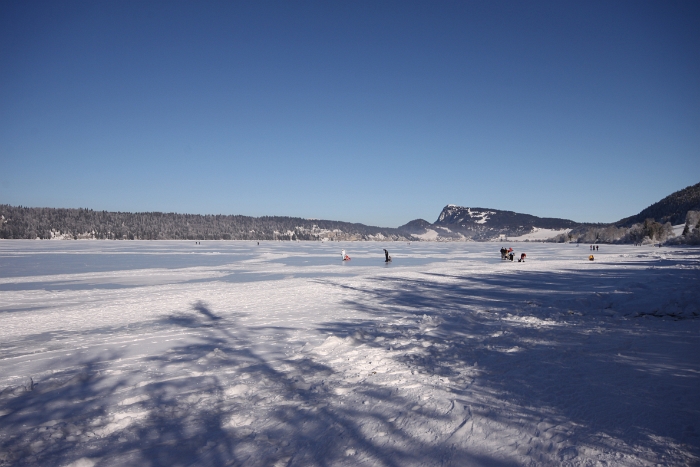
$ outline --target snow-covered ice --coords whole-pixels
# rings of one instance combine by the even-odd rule
[[[503,261],[494,243],[359,243],[188,242],[44,241],[0,241],[0,465],[82,466],[145,465],[357,466],[518,465],[692,465],[700,462],[700,360],[699,249],[602,245],[591,262],[588,247],[571,244],[516,244],[516,253],[527,252],[526,263]],[[390,265],[384,264],[384,247],[394,258]],[[345,249],[353,260],[341,262],[340,249]]]

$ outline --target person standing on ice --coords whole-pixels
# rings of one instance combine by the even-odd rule
[[[385,262],[390,262],[392,261],[391,257],[386,249],[384,249],[385,257]]]

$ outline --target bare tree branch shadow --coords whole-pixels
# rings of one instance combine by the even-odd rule
[[[700,437],[696,434],[700,417],[700,356],[697,343],[682,326],[658,328],[658,320],[640,320],[639,306],[655,307],[662,306],[644,295],[645,283],[667,288],[670,297],[675,288],[691,288],[698,275],[693,271],[669,274],[662,270],[609,270],[558,272],[530,272],[505,275],[451,276],[426,274],[424,279],[409,280],[379,277],[369,286],[361,288],[335,284],[362,294],[360,299],[346,301],[346,305],[381,320],[327,322],[321,332],[353,336],[366,346],[389,346],[402,352],[397,360],[425,374],[459,379],[461,369],[471,368],[473,377],[463,378],[451,388],[455,394],[465,398],[489,420],[525,433],[530,429],[532,451],[550,453],[544,458],[533,457],[533,462],[553,463],[586,460],[578,455],[582,447],[590,447],[601,452],[612,451],[650,462],[663,461],[668,443],[681,447],[675,461],[685,462],[700,457]],[[649,343],[662,336],[667,336],[665,347]],[[544,419],[549,425],[547,436],[538,427]],[[618,290],[620,285],[630,285],[630,289]],[[624,309],[628,301],[636,306]],[[392,325],[376,325],[388,321]]]
[[[0,399],[2,413],[0,433],[0,465],[33,466],[62,466],[84,458],[98,466],[145,465],[151,466],[228,465],[264,466],[273,465],[373,465],[400,466],[451,459],[455,453],[425,442],[421,443],[414,434],[403,431],[400,417],[394,422],[386,421],[386,407],[399,413],[411,402],[398,394],[368,381],[358,385],[353,395],[369,402],[360,412],[355,405],[341,403],[350,396],[338,396],[327,382],[335,376],[332,368],[317,361],[312,356],[297,352],[282,358],[272,358],[255,350],[257,339],[270,329],[244,327],[234,318],[216,313],[202,300],[192,307],[192,313],[176,313],[168,320],[154,323],[163,328],[197,330],[197,335],[179,345],[174,345],[164,354],[150,353],[135,364],[120,367],[116,364],[128,355],[119,350],[103,352],[87,360],[77,355],[62,364],[69,369],[38,381],[32,392],[14,388]],[[458,454],[470,465],[510,465],[495,458],[465,451]],[[373,434],[379,429],[390,433],[395,442],[389,446]],[[289,342],[288,329],[274,328],[281,342]],[[103,327],[99,333],[112,337],[118,331]],[[439,419],[440,415],[426,413],[422,416]],[[118,329],[119,334],[128,335],[128,329]]]
[[[522,465],[523,459],[545,465],[586,462],[581,446],[627,455],[649,462],[660,460],[658,438],[669,439],[678,447],[673,461],[698,452],[697,421],[700,406],[695,356],[676,362],[670,357],[696,350],[676,329],[651,326],[648,321],[609,315],[608,305],[622,303],[610,284],[662,282],[662,271],[639,274],[600,270],[595,273],[533,273],[496,277],[430,276],[417,280],[381,278],[353,291],[361,294],[344,305],[381,319],[328,322],[318,329],[322,334],[352,340],[356,348],[388,351],[387,360],[434,382],[435,392],[445,395],[451,406],[440,408],[434,399],[416,405],[416,395],[402,388],[381,384],[369,377],[349,383],[350,393],[339,392],[337,385],[347,375],[337,374],[331,361],[311,352],[285,349],[284,345],[294,341],[292,329],[244,326],[236,312],[215,311],[204,300],[163,320],[128,329],[103,327],[92,331],[107,338],[141,332],[148,326],[174,331],[166,351],[149,351],[132,362],[125,350],[114,348],[86,358],[78,355],[61,360],[63,370],[39,380],[31,392],[16,386],[0,393],[0,465],[64,466],[81,458],[93,459],[97,466],[126,465],[172,466],[207,465],[286,466],[375,465]],[[478,448],[479,436],[497,438],[502,430],[533,438],[517,448],[518,458]],[[669,352],[641,353],[647,340],[666,336]],[[11,345],[20,350],[31,342],[50,342],[56,335],[38,335]],[[629,326],[608,326],[606,320],[629,320]],[[432,433],[435,426],[448,427],[445,431]],[[325,280],[336,288],[349,286]],[[623,300],[637,295],[624,292]],[[693,281],[692,273],[680,281]]]
[[[193,309],[197,311],[207,318],[212,321],[217,321],[221,319],[221,317],[216,315],[212,312],[210,310],[204,302],[200,300],[193,305]]]

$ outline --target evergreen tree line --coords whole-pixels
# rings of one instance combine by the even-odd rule
[[[650,218],[662,224],[669,222],[674,225],[677,225],[684,222],[689,211],[697,211],[700,207],[700,183],[698,183],[678,191],[668,196],[646,208],[636,215],[621,220],[614,224],[620,227],[630,227],[636,224],[643,224]]]
[[[237,215],[204,215],[152,212],[137,213],[98,211],[81,209],[16,207],[8,205],[0,205],[0,239],[24,239],[79,238],[145,240],[319,240],[323,238],[343,240],[370,240],[376,238],[416,241],[407,225],[405,229],[391,229],[337,221],[317,220],[278,216],[253,217]],[[681,235],[675,237],[670,222],[661,223],[651,217],[627,227],[613,224],[580,224],[568,233],[559,235],[549,241],[557,242],[600,243],[663,243],[700,245],[700,211],[688,211],[685,215],[685,226]]]
[[[346,239],[350,237],[357,239],[370,239],[374,236],[381,236],[394,240],[413,240],[410,236],[396,229],[376,227],[353,223],[277,216],[252,217],[237,215],[207,215],[149,212],[136,213],[97,211],[89,209],[37,208],[18,206],[0,205],[0,239],[31,239],[72,238],[166,240],[317,240],[323,237]]]

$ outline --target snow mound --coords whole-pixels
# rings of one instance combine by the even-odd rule
[[[229,358],[227,354],[218,348],[214,348],[216,349],[208,353],[203,357],[197,360],[197,364],[206,364],[222,360],[226,360]]]
[[[325,339],[323,343],[318,346],[314,350],[316,354],[323,355],[327,355],[339,349],[339,348],[348,346],[352,341],[352,339],[347,337],[346,338],[342,338],[335,336],[330,336]]]
[[[227,397],[235,397],[244,395],[249,392],[250,389],[248,385],[242,384],[237,384],[237,385],[224,389],[224,395]]]

